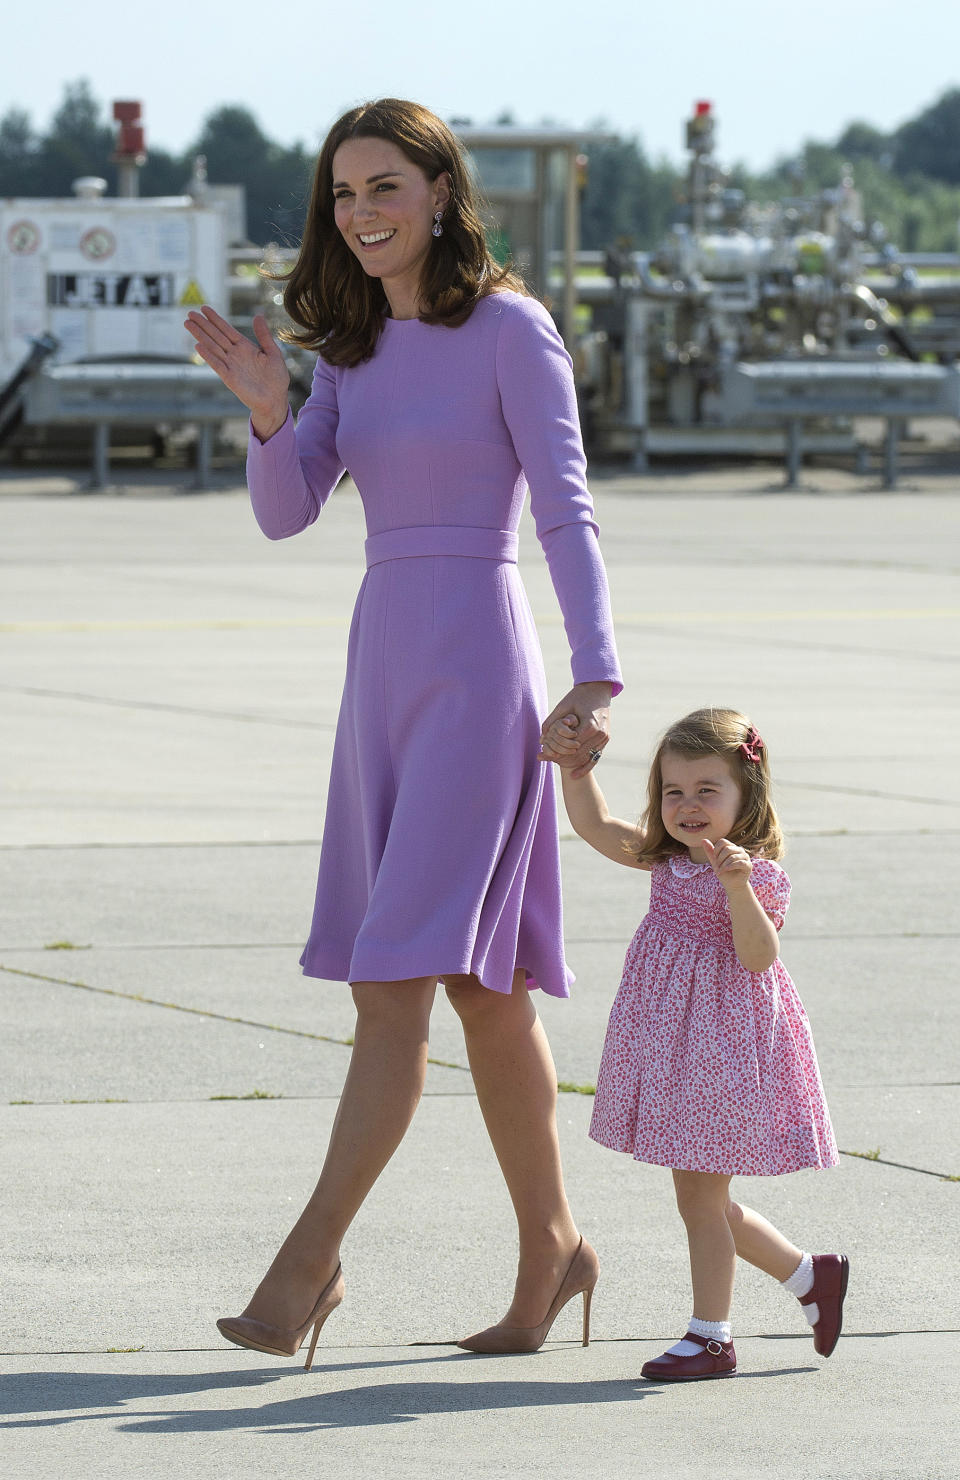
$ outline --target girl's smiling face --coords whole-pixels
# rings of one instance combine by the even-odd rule
[[[697,841],[705,836],[712,844],[730,836],[743,807],[740,788],[727,761],[718,755],[688,757],[667,749],[661,758],[661,817],[668,835],[687,846],[694,862],[707,861],[704,851]]]
[[[414,307],[423,267],[433,239],[434,213],[449,201],[449,189],[445,173],[433,181],[392,142],[375,136],[347,139],[335,152],[333,163],[334,220],[339,231],[368,274],[380,278],[392,308],[406,310],[412,294]]]

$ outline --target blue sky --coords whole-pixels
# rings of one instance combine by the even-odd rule
[[[609,0],[597,6],[571,0],[515,0],[504,6],[421,0],[369,0],[335,6],[291,0],[275,8],[245,0],[165,0],[158,6],[131,7],[128,0],[44,0],[40,26],[36,7],[17,6],[4,14],[1,113],[13,105],[26,108],[38,128],[47,124],[67,82],[85,76],[105,106],[119,96],[143,101],[148,141],[179,151],[196,135],[203,116],[219,103],[242,103],[253,111],[270,138],[313,146],[342,109],[366,97],[391,94],[415,98],[446,117],[463,114],[484,123],[509,106],[521,122],[585,126],[603,118],[614,131],[640,137],[651,156],[683,159],[682,123],[697,98],[712,99],[718,116],[720,158],[762,167],[809,137],[831,139],[854,117],[891,129],[960,81],[960,0],[834,0],[785,5],[779,0]]]

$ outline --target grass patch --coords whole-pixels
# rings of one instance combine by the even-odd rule
[[[66,940],[59,940],[44,944],[43,949],[47,951],[61,951],[84,950],[92,948],[88,945],[82,945]]]
[[[843,1154],[871,1161],[875,1161],[879,1160],[880,1154],[880,1147],[869,1151],[848,1151]]]
[[[275,1100],[282,1099],[283,1095],[257,1089],[245,1094],[227,1094],[213,1095],[208,1098],[212,1101],[238,1101],[261,1100]]]
[[[145,1349],[143,1345],[130,1347],[115,1347],[106,1349],[106,1354],[117,1354],[136,1353],[141,1352]]]
[[[587,1083],[580,1084],[570,1081],[558,1081],[558,1091],[561,1093],[570,1093],[590,1096],[594,1096],[596,1092],[596,1088],[595,1084]]]
[[[74,1098],[64,1099],[61,1103],[78,1105],[85,1104],[107,1104],[130,1103],[124,1098]]]

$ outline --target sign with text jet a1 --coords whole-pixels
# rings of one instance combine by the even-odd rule
[[[170,307],[175,304],[173,274],[153,274],[79,273],[47,274],[47,301],[50,306],[77,308],[129,308]]]

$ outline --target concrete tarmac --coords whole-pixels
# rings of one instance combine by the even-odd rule
[[[640,1365],[680,1335],[691,1306],[686,1251],[667,1172],[597,1148],[587,1136],[597,1062],[626,944],[645,908],[645,877],[607,864],[562,825],[567,945],[577,982],[569,1002],[540,1002],[562,1085],[558,1116],[571,1204],[602,1259],[589,1349],[578,1343],[579,1308],[566,1309],[539,1355],[490,1359],[459,1352],[454,1340],[504,1312],[517,1257],[511,1209],[478,1113],[456,1018],[438,993],[426,1094],[411,1130],[344,1244],[346,1300],[324,1328],[314,1370],[224,1345],[213,1320],[241,1308],[315,1180],[349,1057],[354,1015],[346,986],[302,979],[296,962],[309,919],[350,612],[362,572],[363,511],[349,482],[305,535],[274,546],[261,538],[235,476],[202,496],[146,473],[82,497],[72,475],[0,471],[0,702],[4,758],[0,772],[0,1248],[0,1471],[16,1480],[138,1475],[224,1477],[501,1475],[656,1479],[705,1473],[790,1480],[955,1480],[959,1312],[955,1268],[960,1186],[956,886],[960,503],[953,475],[910,471],[895,494],[837,470],[807,470],[799,492],[781,492],[779,468],[721,466],[636,477],[598,472],[593,480],[626,678],[601,776],[612,809],[631,818],[642,809],[648,756],[662,727],[694,706],[724,702],[748,709],[770,745],[794,891],[782,951],[810,1015],[842,1155],[838,1170],[736,1182],[739,1193],[806,1249],[847,1251],[852,1269],[844,1336],[829,1362],[818,1357],[796,1304],[756,1269],[740,1269],[733,1316],[740,1371],[734,1380],[668,1388],[640,1380]],[[528,517],[520,557],[555,695],[569,687],[565,633]]]

